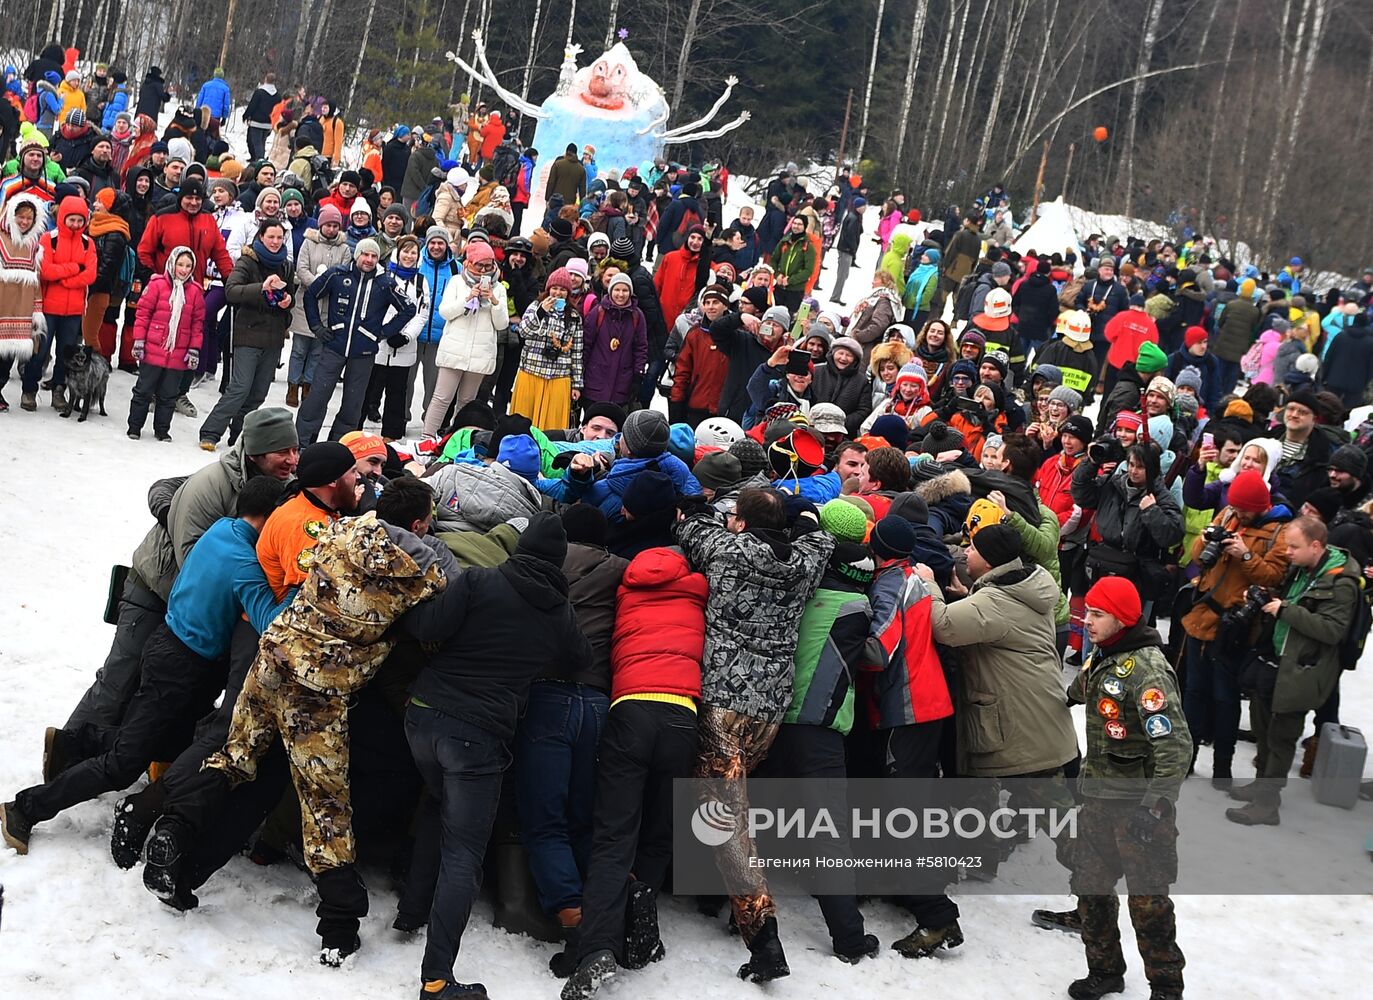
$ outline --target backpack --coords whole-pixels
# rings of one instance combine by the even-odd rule
[[[422,191],[416,200],[413,216],[417,217],[422,216],[433,216],[437,191],[437,184],[431,184]]]
[[[674,249],[680,248],[685,244],[686,234],[691,227],[702,223],[702,218],[696,207],[689,204],[683,214],[683,218],[671,236],[671,242]]]
[[[1256,376],[1262,366],[1262,344],[1256,340],[1241,358],[1239,363],[1241,371],[1247,378],[1252,379]]]
[[[117,281],[117,289],[124,293],[131,288],[137,269],[138,261],[135,249],[130,244],[126,246]]]
[[[25,101],[23,107],[23,113],[26,120],[31,123],[37,124],[41,113],[39,103],[39,97],[36,90]]]
[[[971,303],[980,275],[971,274],[964,278],[956,293],[954,309],[954,318],[957,320],[968,321],[971,308]]]
[[[1355,669],[1363,652],[1368,635],[1373,624],[1373,606],[1370,606],[1364,577],[1358,577],[1359,595],[1348,630],[1338,645],[1338,657],[1342,670],[1351,671]]]
[[[510,142],[503,142],[498,146],[493,154],[491,161],[493,177],[498,183],[506,187],[513,197],[516,187],[519,168],[520,153]]]

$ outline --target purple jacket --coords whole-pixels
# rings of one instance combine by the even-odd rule
[[[614,306],[606,295],[599,298],[584,320],[584,355],[583,398],[590,401],[624,403],[629,397],[631,380],[645,372],[648,356],[646,321],[634,298],[624,307]]]

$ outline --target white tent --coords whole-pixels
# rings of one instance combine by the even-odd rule
[[[1037,250],[1040,254],[1065,253],[1070,247],[1079,258],[1079,270],[1081,265],[1080,239],[1074,228],[1069,210],[1059,198],[1049,203],[1040,203],[1039,216],[1034,223],[1019,236],[1011,247],[1015,252],[1023,254],[1030,250]]]

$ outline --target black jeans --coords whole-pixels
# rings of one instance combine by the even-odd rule
[[[35,821],[49,820],[67,808],[111,790],[120,790],[132,784],[152,760],[177,753],[189,738],[196,715],[211,703],[223,684],[223,665],[198,656],[164,624],[157,627],[144,648],[141,664],[141,682],[118,728],[105,728],[98,736],[106,751],[72,766],[48,783],[23,790],[16,798],[22,812]]]
[[[144,425],[151,404],[154,408],[153,417],[154,432],[158,434],[168,434],[172,420],[176,400],[181,393],[183,371],[157,367],[145,362],[140,365],[135,385],[132,392],[128,424],[130,431],[140,432]]]
[[[891,777],[929,779],[936,778],[946,728],[945,719],[892,728],[888,740],[888,772]],[[900,896],[896,901],[915,917],[920,927],[934,929],[946,926],[959,918],[959,907],[945,893]]]
[[[414,366],[403,367],[398,365],[382,366],[374,364],[369,380],[363,410],[364,416],[381,408],[384,394],[384,410],[382,410],[381,431],[383,437],[393,441],[404,437],[408,420],[407,401],[407,391],[414,374]]]
[[[583,890],[583,910],[579,943],[580,957],[608,948],[623,962],[625,939],[625,918],[630,880],[640,881],[657,890],[663,884],[672,856],[672,780],[690,776],[697,752],[698,730],[695,712],[684,706],[630,699],[616,704],[608,713],[600,745],[591,858]]]
[[[114,640],[104,663],[63,728],[69,730],[78,730],[87,723],[111,727],[118,725],[139,686],[140,662],[143,648],[155,629],[163,622],[167,608],[163,599],[139,582],[136,574],[131,573],[126,580],[120,601]]]
[[[840,850],[847,854],[849,832],[846,801],[834,802],[824,779],[846,780],[847,776],[844,736],[835,729],[812,725],[782,724],[765,759],[752,776],[759,778],[801,778],[822,780],[806,783],[808,810],[827,808],[837,817],[836,826],[841,843]],[[865,931],[864,920],[855,895],[830,894],[816,897],[836,951],[849,952],[862,948]]]
[[[424,981],[451,979],[462,935],[481,884],[483,859],[496,813],[503,772],[510,766],[511,753],[505,740],[473,724],[411,702],[406,712],[405,730],[414,758],[430,796],[429,801],[439,812],[441,858],[421,972]]]

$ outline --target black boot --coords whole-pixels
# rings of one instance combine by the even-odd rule
[[[160,815],[165,797],[165,787],[159,780],[140,792],[121,798],[116,805],[114,822],[111,833],[110,844],[111,855],[116,865],[124,871],[134,867],[140,859],[150,830]]]
[[[939,928],[918,928],[906,937],[892,944],[893,950],[908,958],[927,957],[942,948],[950,950],[961,945],[964,940],[959,923],[955,920],[949,924]]]
[[[42,766],[43,783],[49,783],[66,770],[87,758],[79,744],[79,740],[74,734],[55,727],[48,727],[45,733]]]
[[[19,809],[15,801],[0,804],[0,834],[5,842],[20,855],[27,855],[33,823]]]
[[[1081,918],[1076,910],[1062,911],[1054,911],[1038,909],[1032,912],[1032,923],[1037,927],[1080,935],[1082,927]]]
[[[769,916],[750,944],[751,959],[739,968],[738,977],[754,983],[763,983],[788,976],[790,972],[780,940],[776,918]]]
[[[612,951],[602,950],[585,957],[578,965],[565,984],[560,994],[561,1000],[588,1000],[596,994],[602,983],[616,974],[618,967]]]
[[[1181,990],[1168,987],[1152,987],[1149,1000],[1182,1000],[1183,995]]]
[[[179,910],[194,909],[198,904],[198,898],[182,885],[182,873],[186,859],[182,843],[184,832],[182,827],[174,821],[164,820],[159,822],[147,843],[143,880],[145,887],[167,905]]]
[[[353,940],[336,946],[322,946],[319,955],[319,963],[324,966],[332,968],[337,968],[341,966],[346,958],[360,950],[361,946],[360,937],[354,936]]]
[[[627,901],[625,968],[634,970],[641,969],[653,962],[661,960],[666,952],[660,936],[656,903],[657,892],[645,883],[636,881],[631,884]]]
[[[578,964],[577,958],[579,950],[579,927],[575,926],[563,927],[564,941],[564,948],[553,955],[548,964],[550,972],[558,979],[568,979],[576,969]]]
[[[834,950],[836,957],[848,964],[857,964],[865,958],[875,958],[880,952],[880,943],[877,937],[871,934],[865,934],[857,946],[842,949],[836,946]]]
[[[1069,996],[1075,1000],[1095,1000],[1108,994],[1123,993],[1125,988],[1123,976],[1117,975],[1113,976],[1090,972],[1085,978],[1077,980],[1070,984],[1068,991]]]
[[[420,995],[421,1000],[484,1000],[488,996],[485,986],[480,983],[469,984],[452,981],[446,981],[438,991],[431,991],[422,985]]]

